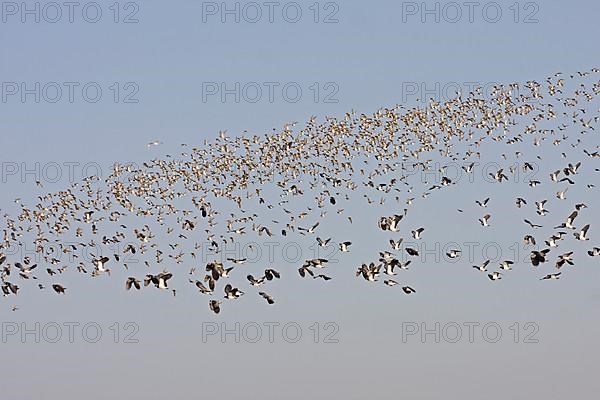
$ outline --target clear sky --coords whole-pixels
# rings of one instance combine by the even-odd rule
[[[495,83],[544,79],[555,72],[571,73],[597,66],[600,4],[596,1],[480,2],[471,3],[378,1],[220,2],[146,0],[135,2],[61,3],[3,2],[0,23],[0,143],[2,166],[0,209],[14,211],[16,196],[32,205],[39,194],[62,189],[89,173],[107,174],[113,162],[140,162],[179,151],[181,142],[197,146],[226,129],[229,135],[263,134],[294,120],[302,124],[311,116],[341,116],[352,109],[367,113],[399,103],[416,104],[419,97],[446,98],[457,86],[465,93],[476,83],[488,87]],[[60,297],[29,290],[0,300],[2,330],[0,376],[3,399],[57,398],[70,399],[195,397],[224,395],[266,398],[380,398],[391,395],[415,398],[590,398],[600,389],[594,367],[600,354],[596,342],[600,329],[597,318],[600,295],[598,259],[579,257],[569,275],[557,282],[541,282],[524,262],[509,279],[494,284],[470,268],[481,260],[481,249],[472,262],[448,263],[429,259],[406,275],[418,293],[410,297],[382,285],[375,287],[353,277],[357,266],[384,249],[389,235],[379,231],[368,237],[339,223],[324,228],[321,236],[353,241],[356,252],[337,256],[340,262],[331,267],[337,279],[326,283],[300,281],[293,263],[285,264],[278,249],[276,262],[286,277],[272,290],[277,302],[272,308],[256,299],[243,298],[216,317],[207,308],[208,298],[190,289],[181,276],[177,298],[154,290],[130,293],[123,289],[126,274],[69,282],[69,295]],[[500,243],[504,253],[521,240],[524,231],[509,224],[479,238],[478,209],[464,217],[444,214],[440,198],[414,206],[406,220],[407,227],[430,226],[429,244],[455,242]],[[489,196],[498,202],[492,223],[521,220],[514,214],[513,193],[488,183],[457,188],[450,210]],[[453,337],[454,322],[462,327],[462,337],[455,343],[429,335],[402,336],[423,323],[432,330],[438,322]],[[61,326],[63,337],[56,343],[20,336],[23,326],[33,329],[37,321],[52,337],[53,322]],[[257,323],[263,334],[258,343],[236,343],[233,334],[220,339],[221,323],[234,331],[236,322],[252,337]],[[303,337],[295,344],[276,326],[272,344],[267,338],[270,322],[300,326]],[[362,201],[345,207],[371,228],[380,211],[366,210]],[[103,329],[98,343],[86,342],[80,328],[90,322]],[[598,192],[573,187],[572,197],[598,205]],[[481,327],[491,322],[503,331],[497,344],[482,334]],[[549,207],[555,218],[569,214],[572,204]],[[597,175],[585,170],[581,181],[597,183]],[[79,323],[70,344],[66,323]],[[471,344],[466,324],[478,323]],[[597,210],[589,210],[586,222],[598,221]],[[599,241],[579,245],[580,254]],[[147,149],[147,142],[161,140],[162,145]],[[250,292],[243,274],[236,281]],[[307,243],[300,244],[305,255],[312,252]],[[125,343],[130,332],[139,343]],[[515,186],[527,191],[525,180]],[[264,253],[259,263],[270,264]],[[220,333],[204,337],[212,328]]]

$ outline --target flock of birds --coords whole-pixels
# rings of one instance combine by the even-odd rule
[[[596,68],[571,75],[557,73],[540,82],[534,81],[497,87],[488,99],[478,90],[443,103],[432,101],[410,109],[400,106],[381,109],[371,115],[350,112],[340,119],[327,117],[321,124],[313,116],[302,129],[294,132],[295,122],[269,134],[232,137],[221,131],[215,141],[193,148],[184,143],[178,156],[167,155],[139,165],[115,164],[109,177],[90,176],[64,190],[38,197],[38,204],[29,208],[19,198],[15,202],[21,210],[16,218],[4,213],[3,241],[0,245],[1,286],[4,297],[19,295],[22,287],[49,288],[58,295],[68,294],[68,274],[79,274],[94,278],[109,276],[115,270],[127,275],[124,286],[127,291],[153,287],[176,295],[177,290],[169,284],[175,273],[185,275],[190,286],[209,297],[209,309],[218,314],[224,302],[234,301],[252,290],[270,306],[276,299],[265,289],[244,289],[234,286],[233,276],[245,275],[250,288],[267,288],[288,273],[278,267],[259,265],[261,272],[252,276],[247,258],[221,257],[199,267],[197,259],[205,239],[214,255],[251,232],[255,235],[289,240],[296,236],[314,242],[318,248],[334,248],[343,254],[352,252],[356,245],[346,238],[323,238],[319,233],[331,214],[346,217],[342,233],[352,228],[353,217],[344,210],[343,203],[361,201],[382,206],[392,204],[390,213],[370,223],[391,236],[377,259],[358,264],[355,276],[371,283],[379,282],[381,273],[387,277],[382,283],[390,287],[399,286],[407,296],[417,292],[410,284],[398,282],[397,275],[408,268],[419,255],[418,247],[404,245],[403,232],[419,242],[433,228],[406,226],[403,221],[413,204],[458,183],[446,175],[446,164],[463,162],[464,174],[474,174],[476,162],[488,159],[482,150],[492,145],[505,149],[498,160],[500,167],[485,177],[510,191],[510,176],[535,169],[553,151],[564,161],[548,170],[544,180],[529,180],[530,197],[514,197],[514,208],[531,208],[537,215],[524,219],[524,244],[531,247],[529,260],[534,268],[549,261],[556,252],[555,271],[541,275],[540,280],[559,280],[564,265],[574,266],[575,251],[556,251],[570,240],[589,241],[590,224],[579,223],[592,205],[584,199],[573,199],[573,211],[552,223],[552,236],[543,239],[535,235],[551,214],[551,199],[536,199],[536,186],[556,185],[556,202],[570,201],[569,188],[584,185],[587,193],[593,193],[595,182],[582,182],[581,172],[599,173],[596,125],[599,119],[600,70]],[[293,274],[302,279],[329,281],[334,278],[326,257],[305,259]],[[472,267],[498,282],[518,261],[505,259],[496,266],[488,259]],[[22,248],[32,241],[37,255],[8,260],[8,250]],[[435,169],[441,174],[439,182],[425,184],[409,171],[425,174]],[[484,211],[478,222],[485,230],[496,225],[490,213]],[[490,197],[473,201],[478,208],[488,209]],[[600,247],[589,245],[588,257],[600,257]],[[133,266],[126,261],[132,254],[145,260]],[[461,257],[459,248],[445,252],[449,259]],[[91,263],[79,257],[84,251],[93,252]],[[163,144],[159,140],[148,143],[149,148]],[[106,256],[108,246],[119,250]],[[510,160],[522,160],[517,168]],[[65,262],[63,255],[76,261]]]

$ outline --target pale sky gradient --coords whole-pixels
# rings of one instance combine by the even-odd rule
[[[377,231],[367,237],[360,228],[371,229],[382,209],[367,210],[362,200],[345,208],[361,221],[348,233],[341,224],[322,227],[321,236],[353,241],[355,250],[331,267],[337,279],[327,283],[299,280],[296,264],[275,260],[285,277],[270,289],[278,303],[270,308],[248,287],[242,270],[234,280],[249,293],[234,305],[226,304],[217,318],[207,308],[208,297],[191,289],[181,275],[176,298],[156,290],[128,293],[123,290],[125,272],[93,280],[70,280],[66,297],[49,295],[30,288],[15,298],[0,298],[0,320],[5,324],[98,323],[104,335],[97,344],[86,343],[77,329],[74,342],[35,343],[31,336],[23,344],[17,335],[0,342],[2,399],[60,398],[66,400],[115,398],[146,399],[226,396],[271,399],[351,399],[405,396],[414,399],[454,398],[519,399],[592,398],[600,388],[597,378],[600,292],[598,258],[583,257],[583,251],[598,244],[598,229],[590,229],[591,241],[576,247],[580,255],[573,270],[559,282],[538,282],[540,272],[523,263],[509,278],[495,284],[470,269],[471,261],[452,264],[429,259],[407,272],[406,278],[418,291],[412,297],[382,285],[373,286],[353,276],[359,263],[376,258],[377,251],[385,249],[390,235]],[[519,23],[514,22],[513,0],[500,2],[504,14],[497,23],[488,23],[477,8],[471,24],[466,14],[456,23],[410,16],[403,22],[403,2],[339,0],[336,7],[320,1],[319,21],[334,9],[338,23],[314,23],[313,1],[300,1],[303,14],[299,23],[287,23],[277,11],[271,24],[265,14],[259,22],[221,23],[220,15],[203,17],[202,1],[146,1],[135,7],[120,3],[119,21],[133,11],[139,23],[113,23],[112,2],[101,2],[102,19],[94,24],[84,21],[78,8],[71,24],[66,14],[56,23],[26,21],[4,9],[0,27],[0,72],[4,97],[0,103],[0,145],[3,165],[0,198],[2,211],[15,209],[15,196],[31,204],[44,192],[65,189],[70,183],[68,162],[79,179],[84,165],[99,165],[105,176],[114,161],[142,161],[178,152],[180,143],[199,145],[225,128],[230,135],[262,134],[289,121],[305,122],[310,116],[340,116],[352,109],[367,113],[404,101],[413,106],[419,94],[407,95],[402,88],[457,84],[542,80],[557,71],[571,73],[597,66],[600,4],[596,1],[538,1],[537,23],[520,22],[533,8],[520,1]],[[482,236],[477,221],[479,210],[468,214],[469,223],[444,211],[442,198],[415,205],[406,220],[407,228],[430,227],[427,244],[457,242],[499,243],[509,259],[511,243],[520,243],[524,233],[513,205],[516,190],[528,191],[525,180],[509,191],[489,183],[457,186],[449,211],[489,196],[496,200],[494,223],[506,225]],[[291,345],[277,332],[273,344],[264,338],[255,344],[222,342],[215,336],[202,343],[203,322],[233,325],[237,323],[297,322],[303,331],[302,340]],[[504,330],[499,343],[487,343],[477,329],[474,344],[464,338],[457,343],[422,342],[417,336],[402,341],[402,323],[496,323]],[[255,103],[202,95],[207,82],[278,84],[296,83],[303,95],[297,103],[286,102],[277,88],[273,103],[266,96]],[[68,101],[66,88],[57,104],[5,92],[14,82],[28,85],[77,82],[73,102]],[[113,343],[113,323],[137,323],[139,343]],[[337,323],[339,343],[313,343],[312,324]],[[62,177],[37,189],[33,175],[20,176],[23,168],[35,170],[37,162],[42,173],[53,174],[48,163],[58,163]],[[536,322],[538,343],[514,343],[512,325]],[[93,81],[102,89],[102,97],[96,104],[83,100],[80,88]],[[568,194],[574,199],[584,199],[588,205],[598,204],[598,192],[579,187]],[[552,203],[553,217],[569,214],[572,205]],[[580,181],[594,182],[598,175],[584,170]],[[597,210],[588,210],[588,222],[598,222]],[[146,149],[151,140],[162,140],[162,146]],[[114,103],[115,81],[119,86],[118,102]],[[138,103],[123,103],[127,93]],[[308,244],[300,243],[304,252],[311,253]],[[10,312],[11,304],[18,304],[21,310]]]

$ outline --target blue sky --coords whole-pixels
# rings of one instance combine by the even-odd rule
[[[269,7],[258,1],[263,18],[255,22],[246,1],[239,3],[239,24],[221,8],[235,9],[235,2],[161,1],[141,2],[99,2],[100,20],[92,24],[96,8],[83,1],[73,11],[73,22],[69,22],[67,7],[61,6],[62,17],[53,23],[54,10],[40,2],[40,21],[9,1],[2,3],[0,62],[2,93],[0,105],[0,147],[2,151],[1,210],[14,211],[16,196],[33,203],[39,194],[62,189],[96,167],[105,177],[114,161],[140,162],[179,151],[179,143],[198,145],[225,129],[231,136],[266,133],[294,120],[302,124],[311,116],[341,116],[352,109],[367,113],[399,103],[415,105],[419,97],[443,97],[452,88],[543,79],[555,72],[571,73],[597,66],[598,1],[482,2],[476,6],[470,23],[466,6],[458,1],[462,17],[453,23],[455,6],[438,2],[439,23],[433,14],[422,14],[423,3],[390,1],[282,2],[274,5],[272,24],[268,19]],[[54,344],[11,336],[0,344],[6,362],[0,365],[0,381],[7,399],[41,398],[60,391],[64,399],[119,397],[147,399],[205,394],[256,395],[266,398],[376,398],[391,393],[407,394],[412,398],[532,398],[588,397],[600,389],[592,367],[599,354],[594,344],[600,330],[596,317],[600,292],[596,260],[580,258],[566,280],[540,283],[528,265],[515,270],[512,279],[495,286],[470,270],[470,260],[458,265],[428,259],[408,276],[419,292],[406,297],[388,287],[372,287],[354,277],[356,267],[381,249],[390,237],[379,231],[367,238],[361,229],[348,232],[342,222],[326,227],[320,234],[353,241],[357,252],[339,256],[335,285],[299,281],[293,265],[273,293],[279,301],[274,308],[253,300],[225,308],[218,318],[209,313],[206,298],[186,287],[184,277],[177,298],[153,291],[126,293],[122,288],[125,277],[70,282],[70,296],[46,296],[31,290],[19,294],[19,299],[0,299],[3,333],[14,324],[95,323],[103,329],[102,341],[89,344],[77,334],[73,344],[63,339]],[[515,192],[482,182],[458,187],[450,211],[491,195],[498,202],[492,222],[503,226],[482,236],[475,211],[469,224],[443,211],[440,198],[415,206],[407,218],[407,227],[432,226],[429,244],[475,240],[500,244],[505,252],[524,235],[512,202]],[[301,326],[303,339],[293,345],[277,334],[273,344],[263,339],[255,344],[201,338],[207,323],[258,323],[291,323]],[[404,323],[462,323],[499,324],[503,340],[491,344],[477,333],[474,342],[442,343],[402,337]],[[358,202],[346,205],[360,228],[369,229],[380,214]],[[314,343],[312,325],[335,322],[339,343]],[[114,323],[136,323],[138,343],[113,343]],[[538,343],[523,343],[523,324],[536,323]],[[573,187],[571,195],[597,205],[597,192]],[[555,217],[569,214],[571,203],[549,207]],[[585,170],[581,181],[595,182],[593,172]],[[514,322],[520,323],[518,344],[513,341]],[[303,12],[298,22],[289,22],[298,8]],[[598,219],[594,209],[587,212],[588,223]],[[163,145],[147,149],[146,143],[159,139]],[[490,22],[497,8],[503,11],[497,22]],[[511,188],[527,190],[526,182],[520,181]],[[222,89],[238,88],[240,92],[222,95]],[[17,312],[10,312],[11,301],[21,307]],[[426,2],[428,11],[436,9],[435,2]],[[45,188],[34,185],[40,174]]]

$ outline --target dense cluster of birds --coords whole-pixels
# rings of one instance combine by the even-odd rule
[[[551,215],[551,201],[566,201],[571,187],[583,184],[592,194],[595,182],[581,182],[580,171],[599,173],[596,125],[600,117],[597,99],[600,92],[599,70],[595,68],[570,75],[557,73],[540,82],[534,81],[497,86],[488,97],[479,89],[442,103],[432,100],[410,109],[400,105],[381,109],[371,115],[348,112],[340,119],[327,117],[320,124],[314,116],[298,131],[294,122],[263,136],[246,134],[231,138],[222,131],[215,140],[193,148],[184,143],[178,156],[166,155],[138,165],[116,163],[108,177],[90,176],[64,190],[38,197],[38,204],[29,208],[20,198],[14,202],[21,208],[16,218],[4,213],[3,241],[0,245],[1,288],[4,296],[14,296],[30,285],[62,295],[68,293],[68,272],[92,277],[109,276],[116,271],[127,276],[124,287],[129,291],[153,287],[176,295],[176,289],[168,284],[175,273],[187,275],[187,281],[202,294],[209,296],[209,309],[218,314],[224,302],[234,301],[247,293],[232,283],[232,275],[245,275],[250,288],[269,287],[288,272],[269,265],[258,265],[261,272],[252,276],[247,258],[218,257],[198,267],[197,257],[206,242],[215,256],[221,254],[225,246],[249,234],[286,240],[297,234],[314,242],[319,249],[333,247],[342,254],[352,252],[356,245],[346,238],[324,238],[318,235],[330,212],[345,219],[344,233],[352,227],[353,220],[341,203],[366,200],[367,204],[392,204],[390,212],[369,223],[391,236],[377,259],[357,264],[356,276],[370,283],[377,283],[381,274],[388,276],[382,283],[390,287],[398,285],[407,296],[417,292],[409,283],[396,281],[399,271],[406,270],[420,253],[416,246],[404,246],[403,231],[415,241],[422,240],[432,228],[406,226],[403,220],[415,202],[457,184],[446,173],[446,163],[464,162],[463,172],[472,175],[480,159],[497,160],[499,167],[485,176],[494,184],[510,186],[511,176],[537,168],[551,151],[559,155],[542,180],[529,180],[530,195],[515,196],[512,208],[532,208],[532,216],[523,219],[528,232],[522,240],[530,248],[530,261],[533,268],[548,262],[559,245],[570,240],[589,241],[590,223],[579,223],[593,203],[575,198],[573,210],[552,223],[552,236],[541,239],[534,234]],[[317,257],[303,261],[294,276],[327,282],[335,277],[326,257]],[[505,259],[494,268],[490,259],[472,267],[498,282],[518,261]],[[574,250],[555,255],[555,272],[542,274],[541,280],[559,280],[564,265],[574,265]],[[489,211],[472,221],[487,230],[501,223]],[[538,185],[556,185],[556,200],[535,198]],[[435,169],[441,174],[438,182],[432,184],[414,180],[414,170],[425,174]],[[37,255],[10,259],[9,252],[23,247],[32,242]],[[505,149],[500,157],[488,156],[482,151],[490,142]],[[270,306],[276,300],[264,289],[251,289]],[[489,197],[472,202],[486,211],[495,200]],[[600,247],[589,245],[588,257],[600,257]],[[135,267],[126,261],[134,254],[145,259]],[[459,248],[445,252],[449,260],[461,257]],[[152,141],[147,148],[158,148],[160,141]],[[91,254],[91,260],[82,260],[85,251]],[[516,168],[513,160],[522,160]]]

